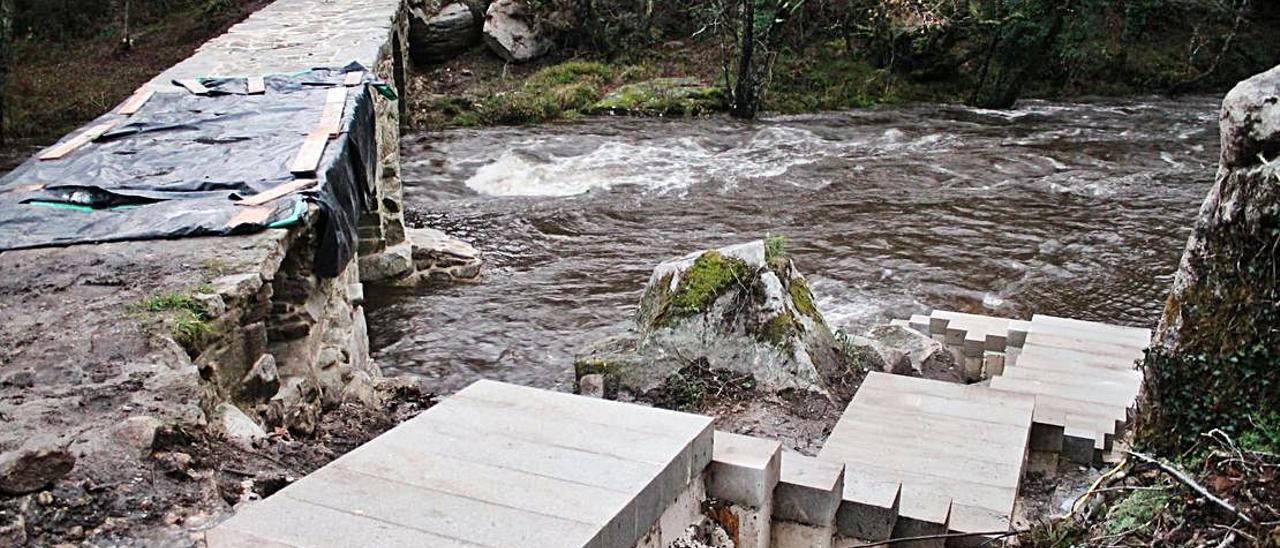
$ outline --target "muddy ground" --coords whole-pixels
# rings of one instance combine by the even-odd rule
[[[0,252],[0,545],[43,545],[82,541],[95,545],[191,545],[193,532],[218,521],[240,498],[267,495],[429,406],[433,396],[418,386],[390,379],[379,383],[380,409],[347,404],[327,410],[317,431],[302,438],[285,431],[274,432],[258,447],[242,447],[213,434],[206,421],[207,387],[186,349],[173,341],[170,318],[140,305],[151,297],[182,293],[230,277],[272,271],[283,249],[283,229],[235,238],[199,238]],[[57,463],[74,460],[67,474],[48,473],[53,482],[43,485],[44,471],[10,467],[18,454],[58,455]]]

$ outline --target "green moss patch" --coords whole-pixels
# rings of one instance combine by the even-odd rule
[[[720,88],[702,84],[699,80],[690,78],[658,78],[638,83],[625,85],[611,92],[594,106],[594,110],[620,114],[645,115],[670,115],[693,116],[726,110],[727,102],[724,93]]]
[[[732,284],[740,283],[749,275],[749,267],[744,261],[724,255],[714,250],[702,254],[684,274],[678,285],[672,303],[677,310],[685,314],[692,314],[706,311],[717,298],[731,288]]]
[[[793,304],[800,313],[805,315],[820,323],[822,322],[822,318],[813,301],[813,297],[805,279],[798,277],[791,281],[788,290],[790,296],[791,296]]]

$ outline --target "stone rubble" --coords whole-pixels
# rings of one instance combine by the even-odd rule
[[[537,27],[531,12],[522,0],[497,0],[490,5],[486,13],[483,29],[483,39],[492,51],[507,61],[513,63],[523,63],[531,61],[543,55],[549,49],[550,43]]]

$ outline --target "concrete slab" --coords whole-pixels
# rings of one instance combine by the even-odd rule
[[[775,441],[716,431],[714,435],[714,445],[712,463],[708,470],[707,491],[709,496],[737,504],[760,508],[768,504],[780,478],[781,444]]]
[[[908,325],[912,328],[924,334],[930,334],[930,317],[926,315],[913,314],[908,321]]]
[[[710,452],[711,418],[655,410],[639,406],[482,382],[473,386],[261,502],[250,506],[210,533],[210,546],[230,545],[246,535],[297,546],[330,545],[367,545],[387,528],[384,545],[407,544],[439,546],[632,546],[651,529],[671,503],[688,491],[690,471],[699,451]],[[316,536],[305,518],[296,527],[274,518],[283,513],[316,517],[336,512],[342,515],[326,523],[342,523],[353,530],[347,535]],[[660,426],[636,418],[636,414],[653,417]]]
[[[836,513],[842,499],[844,487],[844,464],[826,461],[788,451],[782,451],[779,482],[773,493],[772,516],[776,519],[817,527],[830,527],[834,525]]]

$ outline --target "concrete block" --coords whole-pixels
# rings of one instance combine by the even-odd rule
[[[770,548],[831,548],[833,545],[834,525],[817,526],[785,521],[775,520],[771,525],[771,535]]]
[[[888,325],[910,328],[911,326],[908,320],[902,319],[891,319]]]
[[[710,497],[755,508],[763,508],[770,500],[780,478],[780,442],[715,431],[714,435],[713,456],[708,475],[707,492]]]
[[[1003,374],[1006,364],[1006,357],[1003,352],[989,351],[985,351],[983,358],[984,358],[983,373],[984,378],[989,378]]]
[[[345,548],[353,546],[427,546],[447,548],[473,548],[474,545],[455,539],[332,508],[327,505],[317,505],[281,496],[273,496],[267,499],[244,507],[228,520],[205,534],[209,548],[232,548],[270,546],[305,546],[309,548]]]
[[[923,334],[928,335],[930,334],[930,320],[929,316],[916,314],[911,316],[908,322],[908,327],[909,327]]]
[[[1009,325],[1007,345],[1012,347],[1021,348],[1024,344],[1031,326],[1030,322],[1018,320],[1010,320]]]
[[[780,480],[773,494],[773,519],[819,527],[830,527],[834,525],[835,516],[843,496],[844,465],[814,458],[785,450],[781,457]]]
[[[909,484],[904,484],[902,502],[892,535],[893,538],[913,537],[945,534],[949,529],[949,522],[951,507],[951,499],[925,488],[913,487]],[[945,539],[934,539],[895,543],[896,546],[908,546],[914,548],[944,548]]]
[[[586,522],[556,517],[541,513],[520,510],[355,472],[330,466],[307,476],[306,481],[297,482],[276,495],[316,505],[322,505],[355,514],[376,517],[380,520],[449,538],[463,540],[490,546],[554,547],[571,546],[588,546],[601,527]]]
[[[872,541],[881,541],[891,537],[898,514],[900,499],[900,482],[885,480],[878,476],[857,471],[856,466],[846,466],[842,500],[836,516],[837,534],[842,537]]]

